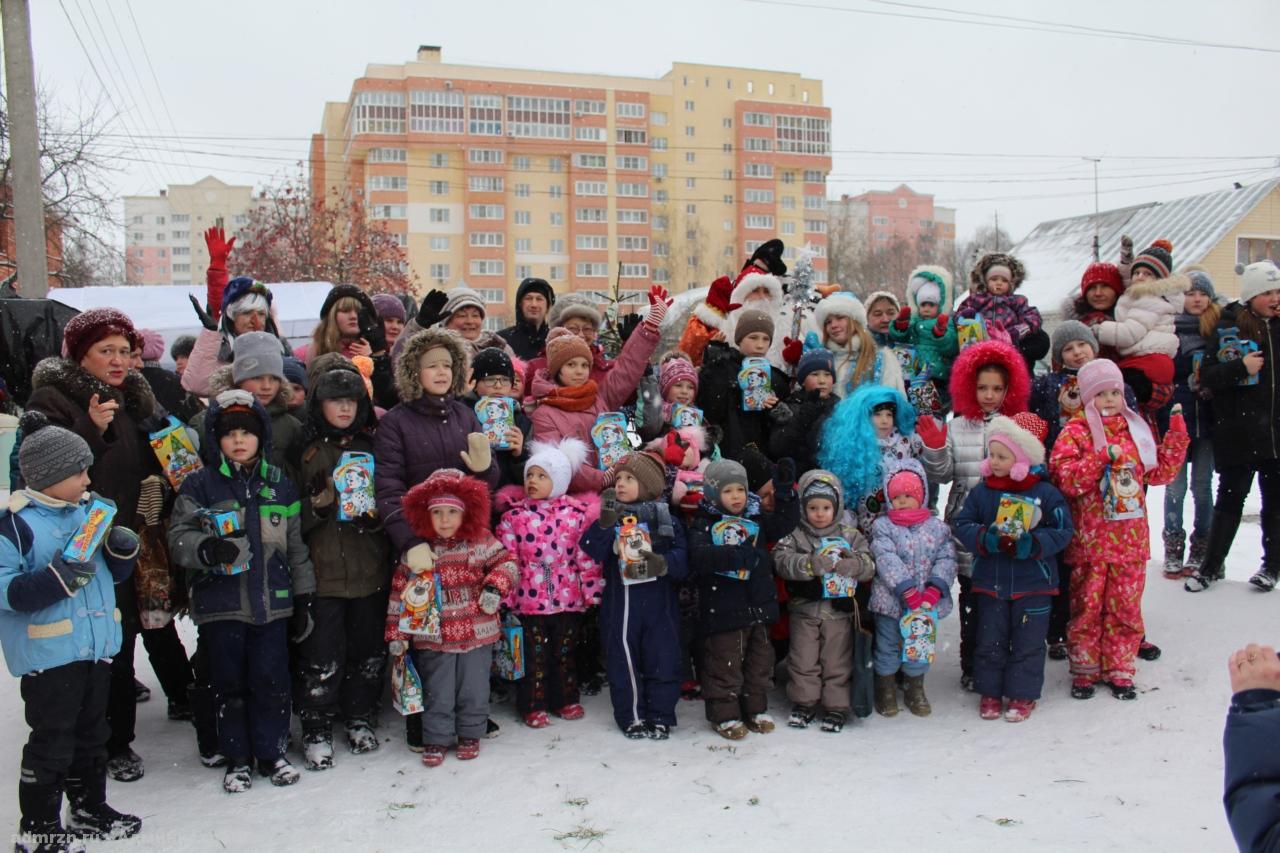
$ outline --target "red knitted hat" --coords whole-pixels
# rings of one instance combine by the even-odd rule
[[[1049,427],[1047,422],[1034,413],[1027,411],[1014,414],[1011,419],[1020,427],[1033,435],[1044,445],[1047,438]]]
[[[1113,290],[1118,297],[1123,294],[1125,287],[1120,271],[1116,265],[1106,262],[1094,262],[1087,267],[1081,279],[1081,295],[1084,296],[1091,287],[1097,284],[1102,284]]]
[[[68,359],[79,364],[93,345],[105,338],[114,335],[120,335],[127,339],[132,349],[141,349],[143,341],[128,316],[114,308],[95,308],[83,312],[72,318],[67,324],[63,333],[63,346]]]

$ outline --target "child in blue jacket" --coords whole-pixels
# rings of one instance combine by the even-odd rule
[[[311,633],[315,572],[301,533],[300,498],[291,480],[269,461],[272,445],[271,420],[263,406],[246,391],[235,389],[220,393],[206,414],[203,453],[206,466],[183,480],[171,519],[169,546],[173,563],[188,570],[189,610],[207,650],[218,715],[219,745],[228,762],[222,786],[229,794],[248,790],[252,781],[251,758],[256,759],[260,773],[277,786],[292,785],[300,776],[285,756],[291,701],[288,640],[300,643]],[[223,529],[213,513],[234,515],[237,530]]]
[[[1065,549],[1074,531],[1067,503],[1059,491],[1030,470],[1044,463],[1044,448],[1038,438],[1007,417],[997,416],[988,423],[986,433],[987,456],[982,463],[983,481],[971,490],[951,525],[962,546],[974,554],[972,584],[977,612],[977,641],[974,658],[974,687],[981,696],[979,713],[983,719],[997,719],[1003,711],[1007,722],[1021,722],[1031,714],[1041,693],[1044,678],[1045,650],[1052,596],[1058,594],[1057,554]],[[1008,697],[1007,711],[1001,704]]]
[[[31,733],[23,752],[18,793],[21,816],[19,835],[14,838],[16,850],[45,849],[49,838],[67,839],[60,819],[64,787],[70,803],[67,831],[76,835],[95,838],[129,837],[140,831],[142,819],[113,810],[105,800],[108,727],[106,715],[111,659],[121,649],[122,633],[113,585],[130,577],[140,549],[137,534],[116,524],[93,554],[83,561],[66,558],[62,552],[87,519],[89,474],[94,457],[87,443],[74,432],[49,424],[43,414],[32,411],[19,422],[24,438],[17,456],[26,487],[14,493],[7,508],[0,511],[0,642],[10,672],[21,679],[21,692]]]
[[[667,469],[660,457],[648,452],[632,452],[617,465],[615,487],[602,493],[599,519],[582,534],[579,545],[589,557],[603,565],[604,585],[600,614],[611,700],[617,725],[629,739],[667,739],[676,721],[676,705],[679,699],[682,657],[679,633],[679,608],[677,584],[688,576],[684,529],[664,496]]]

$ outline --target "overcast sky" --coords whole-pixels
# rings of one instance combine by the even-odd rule
[[[1280,73],[1280,4],[1270,0],[1222,3],[1185,0],[1077,0],[1073,2],[822,0],[648,0],[642,3],[489,0],[457,3],[379,0],[354,3],[225,0],[201,4],[155,0],[41,0],[32,4],[36,76],[65,106],[102,97],[80,39],[123,116],[113,127],[128,147],[115,183],[120,194],[154,194],[164,182],[186,183],[211,173],[228,182],[263,184],[303,157],[326,100],[344,100],[368,63],[404,63],[421,43],[441,45],[447,62],[657,77],[677,61],[792,70],[824,82],[825,104],[833,110],[831,196],[908,184],[955,208],[962,238],[999,213],[1000,223],[1019,239],[1039,221],[1093,211],[1092,165],[1083,156],[1100,156],[1101,208],[1174,198],[1280,175],[1280,124],[1274,92]],[[1245,50],[1139,40],[1153,37],[1264,48]],[[1077,34],[1050,32],[1011,17],[1073,25]],[[1120,39],[1087,33],[1086,27],[1120,32]]]

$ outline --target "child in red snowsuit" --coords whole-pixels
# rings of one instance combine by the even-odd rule
[[[1183,463],[1189,440],[1179,406],[1175,410],[1163,441],[1158,445],[1148,425],[1124,402],[1124,381],[1119,368],[1112,362],[1101,358],[1081,367],[1077,376],[1083,408],[1063,429],[1055,443],[1050,461],[1051,479],[1069,500],[1076,531],[1064,559],[1074,567],[1070,583],[1071,617],[1067,632],[1073,696],[1084,700],[1093,696],[1095,682],[1105,681],[1118,699],[1135,699],[1134,662],[1144,630],[1140,604],[1150,550],[1144,487],[1170,483]]]

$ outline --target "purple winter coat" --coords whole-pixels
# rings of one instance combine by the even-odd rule
[[[955,580],[957,569],[953,539],[948,525],[935,515],[913,526],[899,526],[886,514],[878,517],[872,524],[872,552],[875,558],[876,570],[869,606],[870,612],[896,618],[902,615],[902,594],[914,587],[923,591],[926,584],[937,587],[943,594],[937,606],[938,618],[946,617],[952,610],[951,587]],[[925,482],[924,469],[915,459],[906,459],[886,466],[885,483],[898,471],[907,470],[915,473]]]
[[[1038,309],[1030,305],[1026,297],[1016,293],[996,295],[983,291],[971,293],[956,312],[957,317],[970,319],[980,313],[986,323],[998,322],[1011,337],[1015,345],[1027,335],[1041,329],[1042,319]]]

